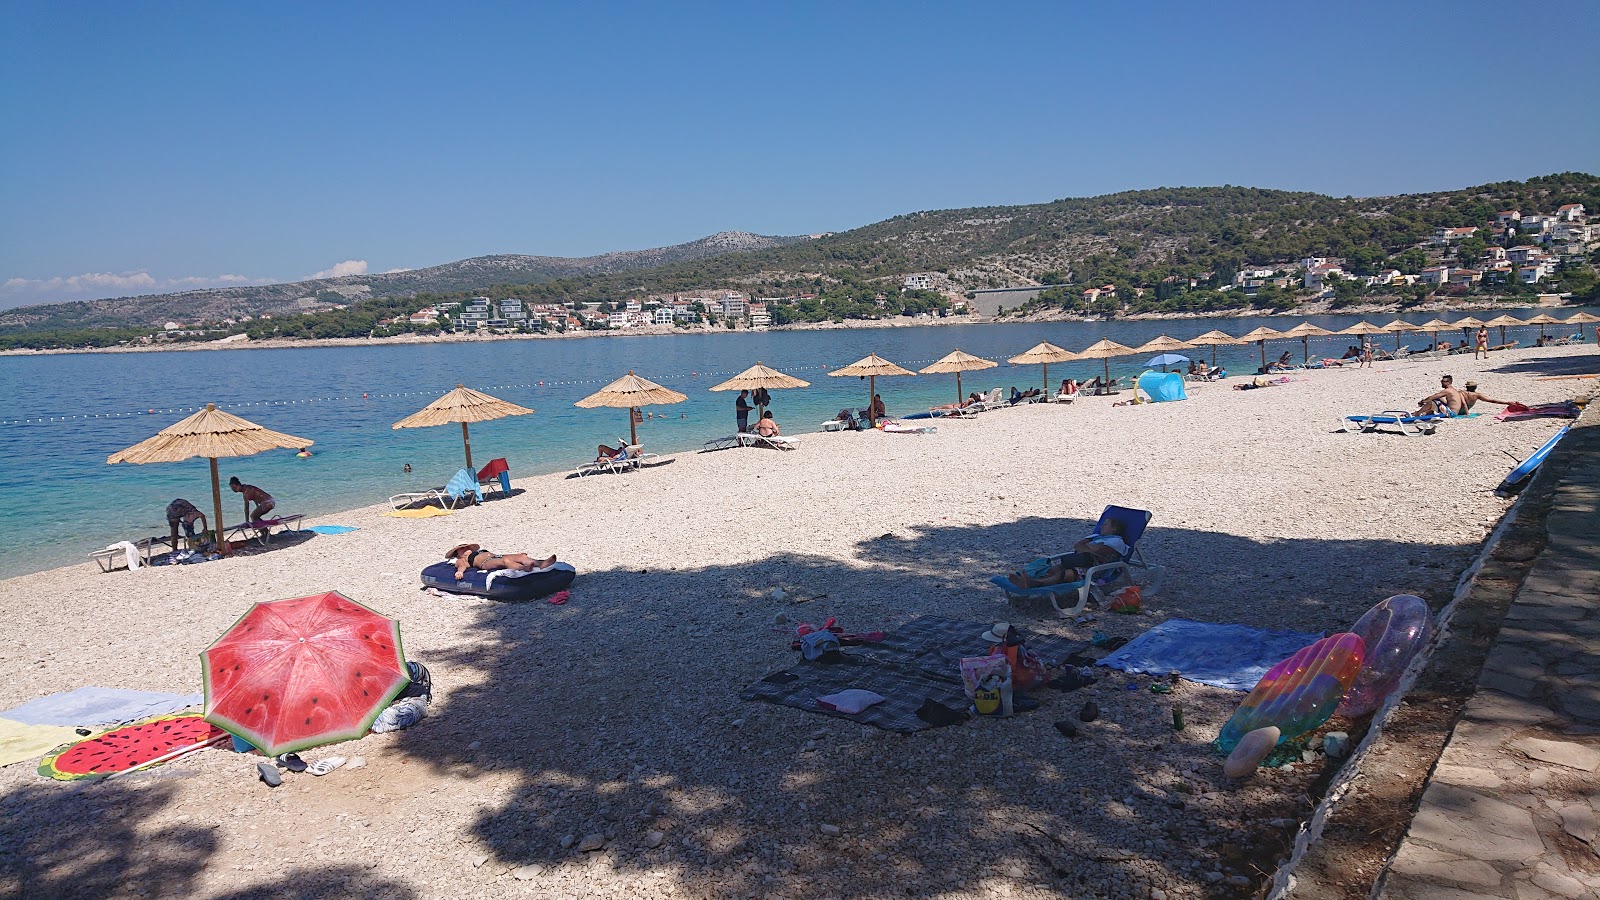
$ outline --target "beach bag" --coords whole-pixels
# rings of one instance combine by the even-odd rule
[[[959,664],[966,695],[976,714],[989,716],[1010,716],[1013,710],[1012,675],[1009,663],[1001,654],[992,656],[962,658]]]
[[[1025,691],[1044,686],[1050,679],[1049,671],[1038,656],[1021,643],[1016,644],[996,645],[991,651],[991,656],[1003,656],[1010,667],[1013,689]]]
[[[1142,613],[1142,595],[1140,587],[1136,585],[1130,585],[1120,589],[1111,595],[1109,607],[1111,612],[1135,615]]]

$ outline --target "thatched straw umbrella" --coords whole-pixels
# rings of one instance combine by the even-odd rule
[[[1404,333],[1412,332],[1417,330],[1416,326],[1404,321],[1397,319],[1383,326],[1381,330],[1395,335],[1395,351],[1398,352],[1400,345],[1400,335]]]
[[[1263,326],[1257,328],[1246,334],[1239,337],[1241,343],[1255,342],[1260,346],[1262,363],[1261,367],[1264,372],[1266,368],[1265,341],[1271,339],[1277,339],[1281,337],[1281,333]]]
[[[738,390],[743,391],[755,391],[759,389],[776,390],[808,387],[810,383],[765,366],[758,361],[756,365],[709,389],[715,392]],[[758,420],[764,410],[764,404],[759,404],[758,409]]]
[[[1437,336],[1438,332],[1442,330],[1447,330],[1452,327],[1451,323],[1436,318],[1424,323],[1413,327],[1413,329],[1419,332],[1429,332],[1433,338],[1433,345],[1436,350],[1438,345]]]
[[[1063,362],[1079,358],[1077,354],[1048,342],[1043,342],[1017,356],[1009,358],[1008,362],[1017,365],[1041,364],[1043,368],[1043,388],[1047,394],[1049,390],[1048,365],[1053,362]]]
[[[1295,327],[1281,333],[1283,338],[1301,338],[1303,345],[1303,364],[1309,364],[1309,336],[1324,336],[1333,334],[1333,332],[1315,325],[1308,322],[1303,322]]]
[[[1138,352],[1134,349],[1107,339],[1103,339],[1077,353],[1079,357],[1086,359],[1098,358],[1102,359],[1104,368],[1104,390],[1109,391],[1110,386],[1109,367],[1109,357],[1128,355]]]
[[[914,376],[915,373],[882,358],[874,353],[848,366],[829,372],[828,375],[834,377],[867,377],[869,381],[869,412],[872,407],[872,400],[876,397],[875,378],[881,376]]]
[[[1600,317],[1584,312],[1578,312],[1564,320],[1567,324],[1571,324],[1575,323],[1579,325],[1579,338],[1582,339],[1583,335],[1583,325],[1586,323],[1600,323]]]
[[[1150,353],[1165,354],[1173,351],[1180,350],[1192,349],[1192,345],[1188,342],[1179,340],[1166,335],[1161,335],[1134,349],[1138,354]],[[1165,365],[1162,370],[1165,372]]]
[[[1492,327],[1499,326],[1501,333],[1501,344],[1503,345],[1507,342],[1506,327],[1519,327],[1526,323],[1522,320],[1508,314],[1503,314],[1485,323],[1488,326]]]
[[[629,410],[630,428],[630,445],[638,445],[636,411],[643,406],[673,404],[686,401],[686,395],[668,389],[636,375],[630,370],[628,374],[606,386],[599,391],[575,403],[579,408],[624,408]]]
[[[977,371],[997,367],[998,363],[966,353],[957,349],[918,372],[922,374],[933,374],[952,373],[956,374],[957,404],[961,403],[964,397],[961,385],[961,373],[965,371]]]
[[[216,409],[215,404],[207,404],[206,408],[158,432],[155,436],[107,457],[107,464],[127,463],[138,464],[181,461],[195,457],[209,458],[214,504],[214,525],[217,549],[225,548],[218,464],[218,458],[248,456],[274,449],[304,449],[312,445],[313,441],[269,430],[250,421]]]
[[[1219,330],[1213,330],[1190,340],[1189,343],[1195,346],[1210,346],[1213,352],[1211,367],[1216,369],[1216,348],[1220,345],[1227,345],[1232,346],[1245,344],[1246,342],[1235,338]]]
[[[1562,324],[1562,320],[1556,318],[1550,315],[1541,313],[1525,320],[1525,324],[1538,324],[1540,327],[1540,338],[1545,338],[1545,326],[1553,324]]]
[[[438,426],[455,423],[460,423],[467,467],[476,471],[473,464],[468,423],[488,421],[510,416],[531,414],[535,411],[459,385],[449,392],[419,411],[393,424],[392,429]]]

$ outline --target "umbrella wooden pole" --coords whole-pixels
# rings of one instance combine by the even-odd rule
[[[956,403],[958,407],[963,402],[963,394],[961,380],[961,371],[956,371],[957,379],[957,398]]]
[[[1264,344],[1266,340],[1257,341],[1261,350],[1262,372],[1265,373],[1267,362],[1266,364],[1265,348]]]
[[[1049,385],[1048,364],[1047,362],[1043,364],[1043,371],[1042,390],[1047,396],[1049,393]]]
[[[629,411],[630,427],[630,444],[636,446],[639,444],[637,437],[637,424],[635,415],[638,407],[630,407]]]
[[[1213,352],[1211,368],[1215,369],[1216,365],[1217,349],[1218,345],[1212,344]]]
[[[1309,336],[1302,336],[1303,346],[1303,366],[1309,366]]]
[[[224,541],[225,527],[223,523],[218,464],[216,457],[211,457],[209,460],[214,502],[214,512],[215,518],[213,522],[215,531],[217,552],[226,554],[226,545]]]
[[[1109,357],[1103,357],[1104,373],[1104,384],[1101,393],[1106,394],[1110,394],[1111,390],[1109,372]]]
[[[468,423],[462,421],[461,426],[465,453],[466,467],[476,472],[473,464]]]

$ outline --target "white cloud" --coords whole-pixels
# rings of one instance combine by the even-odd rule
[[[368,263],[364,260],[346,260],[336,264],[330,268],[320,271],[308,276],[307,280],[323,279],[347,276],[365,275],[368,271]]]
[[[172,278],[157,278],[144,269],[118,273],[89,273],[40,279],[12,277],[0,284],[0,309],[22,305],[73,300],[85,300],[251,284],[266,283],[271,280],[235,274],[225,274],[214,276],[184,276]]]

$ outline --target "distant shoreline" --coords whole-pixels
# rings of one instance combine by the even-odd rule
[[[996,324],[1027,324],[1053,322],[1087,322],[1082,316],[1054,310],[1014,318],[976,315],[927,318],[852,319],[842,323],[800,323],[757,329],[727,329],[709,326],[689,329],[655,325],[619,330],[586,330],[551,333],[478,335],[474,334],[401,335],[377,338],[275,338],[257,341],[223,339],[208,341],[94,348],[0,349],[0,357],[15,356],[283,349],[371,346],[404,346],[456,343],[483,343],[514,340],[536,340],[753,333]],[[1356,305],[1333,310],[1325,303],[1308,303],[1286,312],[1235,309],[1215,312],[1139,313],[1102,321],[1178,321],[1256,317],[1300,317],[1316,315],[1396,315],[1402,311],[1397,303]],[[1512,298],[1501,298],[1500,302],[1461,303],[1439,302],[1415,305],[1404,311],[1417,313],[1541,307],[1535,301],[1509,302]]]

